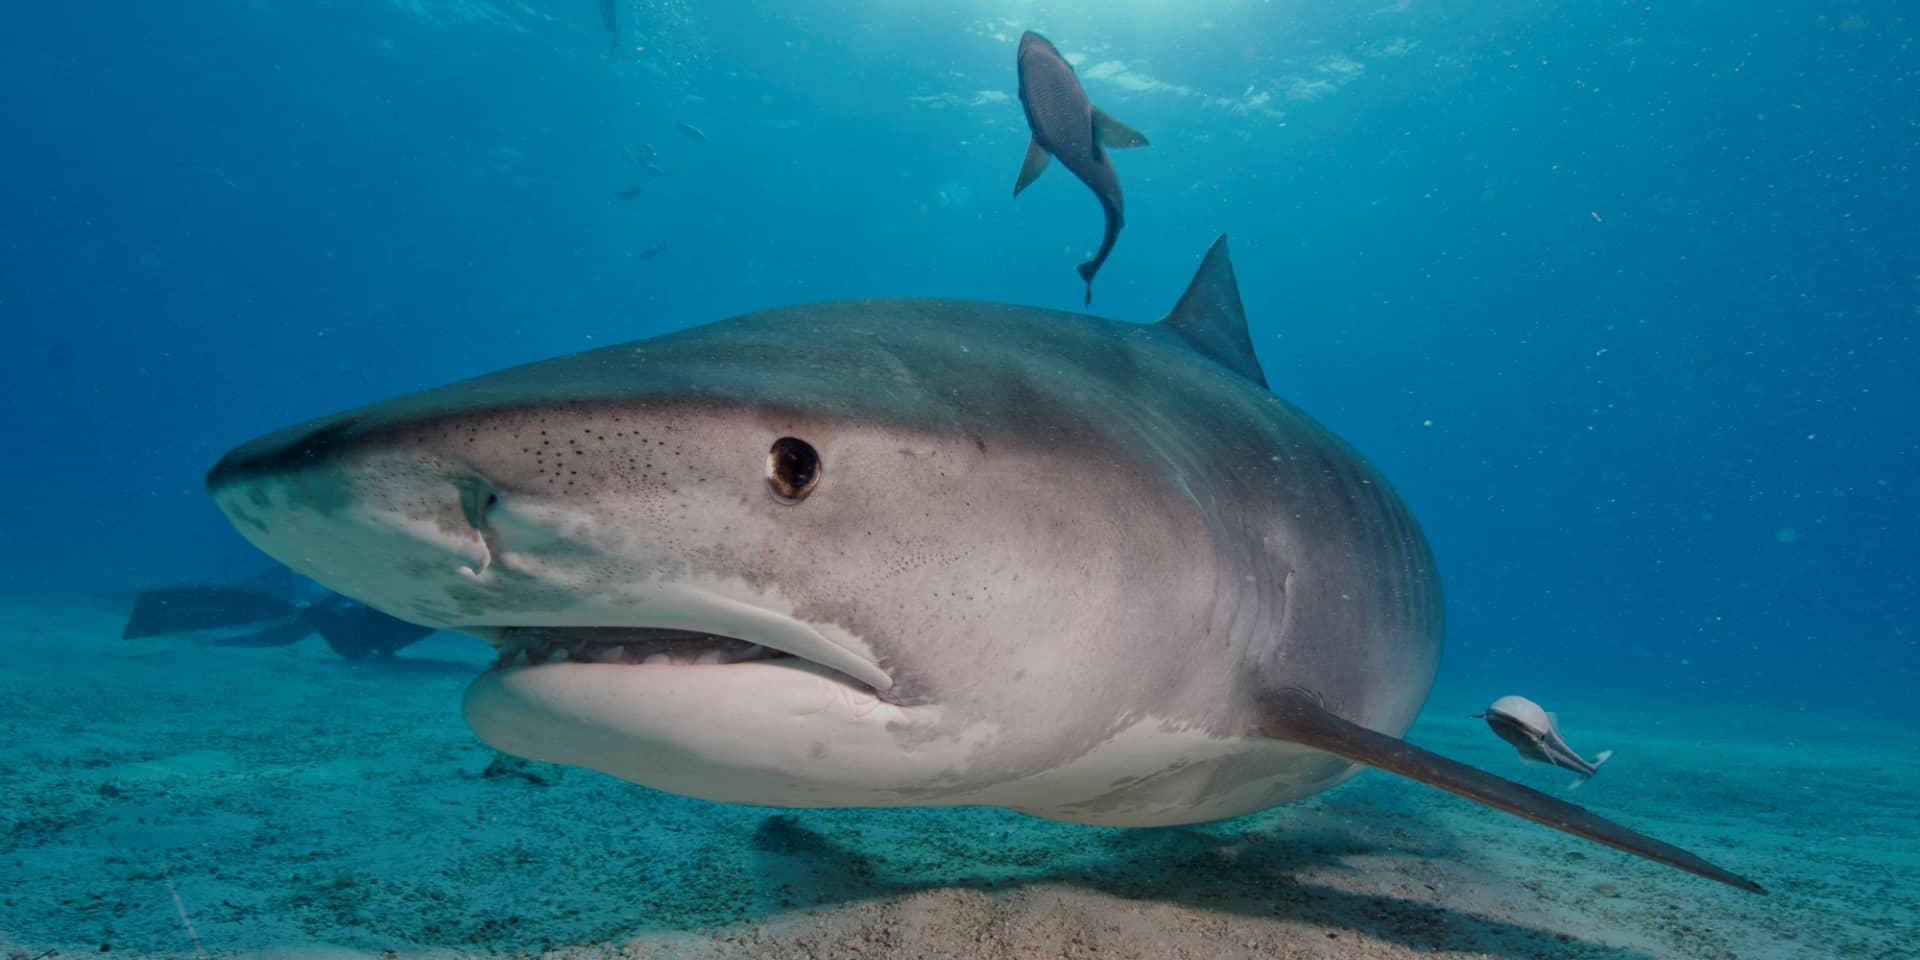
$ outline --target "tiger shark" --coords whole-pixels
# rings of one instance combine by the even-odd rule
[[[988,303],[914,299],[853,301],[772,309],[640,341],[518,367],[301,424],[236,447],[212,468],[205,485],[236,528],[263,551],[334,590],[413,623],[468,633],[497,647],[499,660],[467,688],[463,714],[482,740],[506,753],[596,770],[657,789],[719,801],[782,807],[993,805],[1083,824],[1158,826],[1230,818],[1327,790],[1369,765],[1750,892],[1754,882],[1575,806],[1404,742],[1434,678],[1443,632],[1440,580],[1422,531],[1382,474],[1347,444],[1269,390],[1253,351],[1224,238],[1220,238],[1170,315],[1149,325]]]

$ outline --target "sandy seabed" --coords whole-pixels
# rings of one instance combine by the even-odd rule
[[[1620,751],[1576,801],[1760,880],[1773,894],[1757,898],[1564,836],[1377,772],[1307,802],[1193,829],[1117,830],[1058,824],[1000,810],[781,811],[711,804],[654,792],[587,771],[532,764],[504,765],[460,723],[459,694],[489,656],[479,643],[443,633],[385,662],[342,662],[314,637],[288,649],[228,649],[191,637],[119,641],[124,607],[105,600],[0,599],[0,957],[270,957],[975,958],[1662,958],[1868,960],[1920,957],[1920,733],[1816,715],[1665,715],[1556,702],[1577,747]],[[1443,690],[1409,737],[1423,745],[1551,791],[1564,790],[1567,774],[1521,762]]]

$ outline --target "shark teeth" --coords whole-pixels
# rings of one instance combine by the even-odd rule
[[[496,641],[502,653],[493,665],[496,670],[520,663],[539,664],[555,659],[581,663],[695,666],[725,665],[788,656],[762,645],[719,635],[647,628],[510,627],[498,631]]]

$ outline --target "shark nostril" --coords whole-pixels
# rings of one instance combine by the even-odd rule
[[[499,500],[498,494],[479,478],[463,478],[454,482],[459,495],[463,516],[474,536],[471,546],[474,552],[459,569],[468,576],[477,577],[486,573],[492,565],[494,552],[491,538],[490,517]]]
[[[500,501],[497,493],[483,481],[473,478],[455,480],[454,484],[459,493],[463,516],[468,525],[478,532],[486,532],[490,514]]]

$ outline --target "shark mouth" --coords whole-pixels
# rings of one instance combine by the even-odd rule
[[[491,632],[491,640],[502,652],[491,668],[502,669],[518,665],[536,665],[555,660],[580,663],[695,666],[713,666],[774,659],[795,659],[792,654],[733,637],[668,628],[527,626],[499,628]]]
[[[454,626],[459,630],[484,639],[501,652],[493,667],[503,669],[554,661],[633,666],[717,666],[769,660],[785,660],[824,668],[850,685],[882,693],[893,687],[893,678],[856,640],[720,590],[679,582],[656,589],[650,598],[649,612],[641,614],[652,624],[533,623]]]

